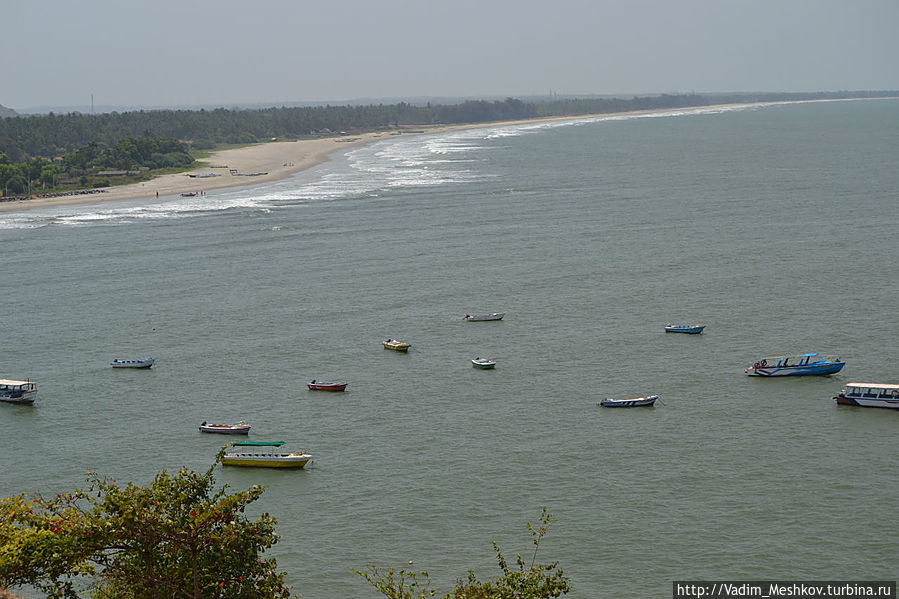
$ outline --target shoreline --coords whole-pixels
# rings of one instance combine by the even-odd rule
[[[200,167],[186,172],[162,175],[145,182],[103,188],[103,192],[0,202],[0,212],[17,212],[56,206],[98,204],[115,201],[206,193],[211,190],[254,185],[282,180],[330,160],[331,155],[342,150],[397,137],[393,131],[365,133],[336,138],[308,139],[286,142],[274,141],[218,151],[203,160]],[[806,100],[662,108],[639,111],[577,115],[453,125],[416,126],[416,131],[399,135],[423,135],[453,131],[527,124],[610,118],[625,116],[659,114],[675,111],[694,111],[801,103],[890,99],[897,98],[849,98],[837,99]]]

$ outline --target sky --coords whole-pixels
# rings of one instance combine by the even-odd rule
[[[340,103],[356,99],[444,97],[520,97],[555,93],[564,95],[768,91],[899,90],[899,0],[371,0],[1,0],[0,5],[0,105],[15,109],[54,106],[102,105],[140,107],[219,106],[325,101]]]

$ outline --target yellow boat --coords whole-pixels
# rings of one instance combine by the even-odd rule
[[[393,339],[389,339],[381,342],[384,348],[389,349],[396,351],[406,352],[412,345],[398,340]]]
[[[231,448],[225,450],[222,459],[222,465],[253,467],[282,468],[303,468],[311,461],[312,456],[304,452],[283,453],[275,450],[286,443],[282,441],[271,442],[255,441],[240,441],[231,444]]]

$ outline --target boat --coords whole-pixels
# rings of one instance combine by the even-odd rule
[[[195,197],[197,194],[194,192],[190,192],[186,193],[180,193],[181,197]]]
[[[604,407],[630,407],[653,406],[655,401],[659,399],[659,395],[652,395],[643,397],[623,399],[605,398],[600,401],[598,405]]]
[[[706,325],[702,324],[675,324],[667,323],[664,328],[665,332],[672,333],[701,334]]]
[[[504,313],[491,313],[483,315],[476,315],[466,314],[463,319],[471,322],[476,321],[495,321],[500,320],[504,317]]]
[[[222,457],[222,464],[232,466],[279,468],[303,468],[313,457],[303,451],[286,453],[279,449],[286,443],[282,441],[269,442],[261,441],[239,441],[231,444],[230,448],[226,449]]]
[[[313,380],[306,386],[311,390],[334,391],[344,391],[349,383],[343,382],[329,382]]]
[[[823,375],[829,375],[839,372],[846,364],[837,357],[820,358],[818,353],[807,353],[800,355],[778,356],[761,358],[743,372],[750,376],[763,376],[767,377],[776,376]]]
[[[490,359],[477,357],[477,358],[471,360],[474,367],[481,369],[492,369],[496,367],[496,362]]]
[[[861,383],[848,383],[843,389],[840,394],[834,397],[837,404],[864,407],[890,408],[899,409],[899,385],[895,384]]]
[[[390,349],[396,351],[407,352],[412,345],[398,340],[392,339],[388,339],[381,342],[385,349]]]
[[[114,368],[125,368],[148,369],[152,367],[155,362],[155,358],[148,357],[143,359],[126,359],[124,360],[116,359],[111,362],[111,366]]]
[[[199,426],[199,431],[207,433],[232,434],[240,434],[247,435],[252,427],[243,421],[236,424],[209,424],[204,420]]]
[[[0,379],[0,401],[19,404],[30,405],[34,403],[37,393],[35,382],[4,379]]]

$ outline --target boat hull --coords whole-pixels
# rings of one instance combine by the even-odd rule
[[[152,357],[147,359],[139,360],[118,360],[111,362],[111,366],[114,368],[150,369],[156,361]]]
[[[36,399],[37,391],[25,391],[18,393],[12,393],[0,394],[0,401],[7,403],[26,405],[32,405]]]
[[[245,467],[284,468],[304,468],[313,456],[306,454],[279,454],[263,455],[241,454],[226,454],[222,458],[222,465]]]
[[[386,349],[401,352],[407,352],[411,346],[410,344],[401,342],[393,342],[383,341],[382,346]]]
[[[617,399],[607,398],[600,401],[599,405],[602,407],[648,407],[654,405],[655,401],[659,399],[659,395],[645,397],[628,399]]]
[[[471,322],[494,321],[502,320],[504,313],[492,313],[485,315],[466,315],[465,320]]]
[[[328,391],[337,392],[344,391],[349,383],[310,383],[306,386],[311,390]]]
[[[839,372],[845,364],[844,362],[834,362],[825,364],[817,365],[778,367],[750,367],[744,371],[749,376],[767,377],[786,376],[820,376],[834,374]]]
[[[221,426],[211,425],[199,425],[199,432],[219,434],[240,435],[248,435],[251,427],[249,426],[235,426],[225,425]]]
[[[701,334],[705,326],[701,326],[690,327],[678,326],[665,326],[665,332],[668,333],[698,334]]]
[[[496,361],[476,360],[472,360],[473,367],[480,369],[494,369],[496,365]]]
[[[848,397],[841,394],[834,397],[837,404],[844,405],[848,405],[860,407],[885,408],[899,409],[899,398],[893,399],[878,398],[874,399],[855,397]]]

